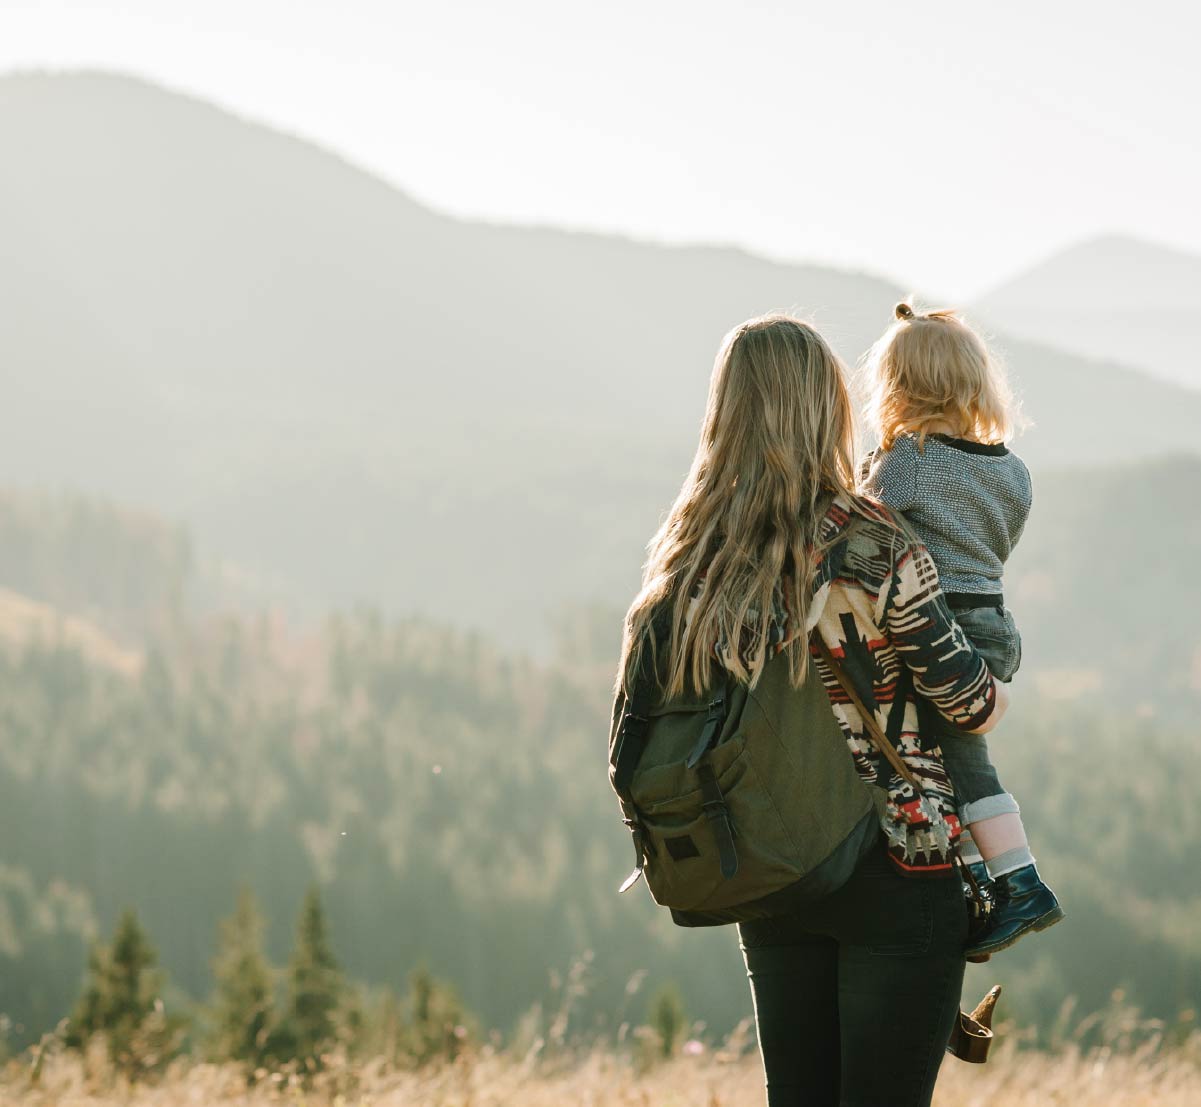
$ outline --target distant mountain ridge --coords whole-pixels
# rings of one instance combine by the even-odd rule
[[[1129,711],[1148,704],[1161,716],[1191,719],[1201,701],[1201,633],[1194,614],[1201,609],[1201,579],[1192,568],[1201,561],[1201,512],[1195,510],[1201,485],[1201,455],[1184,455],[1124,465],[1042,471],[1036,475],[1033,514],[1005,570],[1006,603],[1016,612],[1024,640],[1023,683],[1060,702],[1103,687],[1114,706]],[[248,627],[283,598],[244,586],[239,567],[194,561],[188,531],[174,522],[73,496],[27,496],[0,488],[0,641],[76,644],[91,660],[117,671],[134,672],[151,642],[175,637],[183,624],[218,628],[241,613]],[[628,597],[618,577],[596,574],[591,581],[599,604],[577,602],[558,619],[556,653],[593,676],[598,687],[608,683],[618,644],[621,610]],[[614,519],[597,521],[573,539],[599,541],[607,525],[614,545],[625,542],[630,565],[639,536],[629,521]],[[506,584],[528,601],[537,583],[517,576]],[[571,535],[560,539],[560,549],[579,557]]]
[[[641,548],[688,468],[717,341],[738,320],[770,309],[795,310],[812,318],[851,362],[887,324],[900,289],[864,274],[769,262],[734,249],[658,246],[598,235],[473,224],[440,216],[335,156],[193,100],[126,77],[89,74],[0,78],[0,144],[7,156],[0,182],[0,475],[6,483],[78,487],[187,521],[202,549],[215,550],[306,599],[314,612],[364,599],[487,629],[509,643],[530,643],[559,605],[632,591]],[[1000,337],[1035,426],[1019,446],[1033,466],[1132,460],[1197,447],[1201,397],[1119,367]]]
[[[1201,256],[1121,236],[1099,237],[1062,251],[985,295],[973,307],[1008,332],[1107,362],[1120,362],[1146,370],[1161,379],[1201,390]]]

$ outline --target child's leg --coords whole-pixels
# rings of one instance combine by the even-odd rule
[[[990,875],[994,877],[1034,863],[1016,800],[1002,788],[990,759],[986,739],[945,726],[940,736],[945,761],[960,802],[960,820],[969,827],[976,847],[986,862]],[[996,678],[1007,683],[1016,671],[1021,657],[1020,636],[1011,615],[1003,607],[982,607],[955,612],[957,620]]]
[[[990,877],[996,877],[1034,863],[1020,814],[1015,812],[995,816],[970,824],[973,840],[985,861]]]
[[[1018,805],[1013,796],[1004,790],[989,757],[987,743],[982,736],[969,734],[946,725],[941,728],[939,738],[945,766],[959,799],[960,821],[969,828],[976,847],[987,864],[990,875],[994,877],[1034,862],[1021,819]]]
[[[1045,929],[1065,917],[1056,897],[1037,872],[1015,799],[1002,788],[991,762],[985,738],[944,726],[938,734],[945,763],[960,802],[960,820],[969,827],[974,843],[986,862],[994,906],[983,929],[975,935],[964,951],[969,960],[982,961],[1014,944],[1025,934]],[[960,624],[998,680],[1009,681],[1020,660],[1020,638],[1011,616],[1001,607],[958,611]]]

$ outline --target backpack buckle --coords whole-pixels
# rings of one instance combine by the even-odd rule
[[[627,710],[623,717],[621,726],[623,738],[632,738],[636,741],[644,735],[649,725],[649,717]]]
[[[721,690],[710,703],[704,725],[696,743],[685,762],[687,768],[692,769],[713,745],[718,737],[726,716],[725,693]]]
[[[619,887],[619,894],[626,892],[636,884],[639,878],[643,876],[647,857],[647,838],[641,823],[636,819],[626,818],[622,820],[630,830],[633,838],[636,858],[636,866]]]

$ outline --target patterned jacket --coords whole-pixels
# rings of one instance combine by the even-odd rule
[[[885,732],[904,664],[911,672],[913,689],[952,724],[974,730],[988,718],[995,706],[995,687],[988,668],[955,621],[943,597],[933,561],[924,546],[906,534],[888,508],[869,500],[860,500],[857,511],[844,497],[831,500],[822,523],[823,543],[830,542],[819,566],[805,628],[798,627],[778,590],[769,637],[769,654],[778,653],[801,632],[807,634],[815,627],[864,702]],[[861,777],[869,783],[883,783],[889,797],[881,818],[890,856],[902,872],[914,875],[946,873],[951,867],[950,848],[961,832],[955,797],[935,736],[922,734],[917,703],[908,696],[898,744],[902,757],[927,794],[924,801],[898,776],[876,750],[858,713],[826,664],[814,650],[811,657],[826,688]],[[720,642],[717,648],[719,660],[729,647]]]

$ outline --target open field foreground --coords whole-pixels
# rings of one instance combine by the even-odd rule
[[[109,1074],[89,1076],[78,1057],[60,1057],[47,1064],[35,1083],[26,1065],[10,1062],[0,1083],[0,1104],[27,1107],[184,1107],[188,1105],[276,1105],[351,1107],[563,1107],[759,1107],[763,1102],[757,1058],[751,1055],[726,1064],[708,1057],[681,1057],[640,1073],[628,1061],[598,1052],[573,1065],[532,1065],[485,1053],[449,1065],[415,1071],[395,1071],[372,1063],[322,1074],[308,1090],[281,1076],[248,1088],[240,1070],[232,1066],[176,1064],[160,1082],[130,1086]],[[934,1103],[940,1107],[1038,1107],[1049,1104],[1069,1104],[1073,1107],[1197,1107],[1201,1102],[1201,1041],[1195,1040],[1168,1053],[1149,1046],[1128,1055],[1102,1049],[1084,1055],[1070,1049],[1056,1056],[1001,1047],[989,1065],[978,1068],[948,1059]]]

